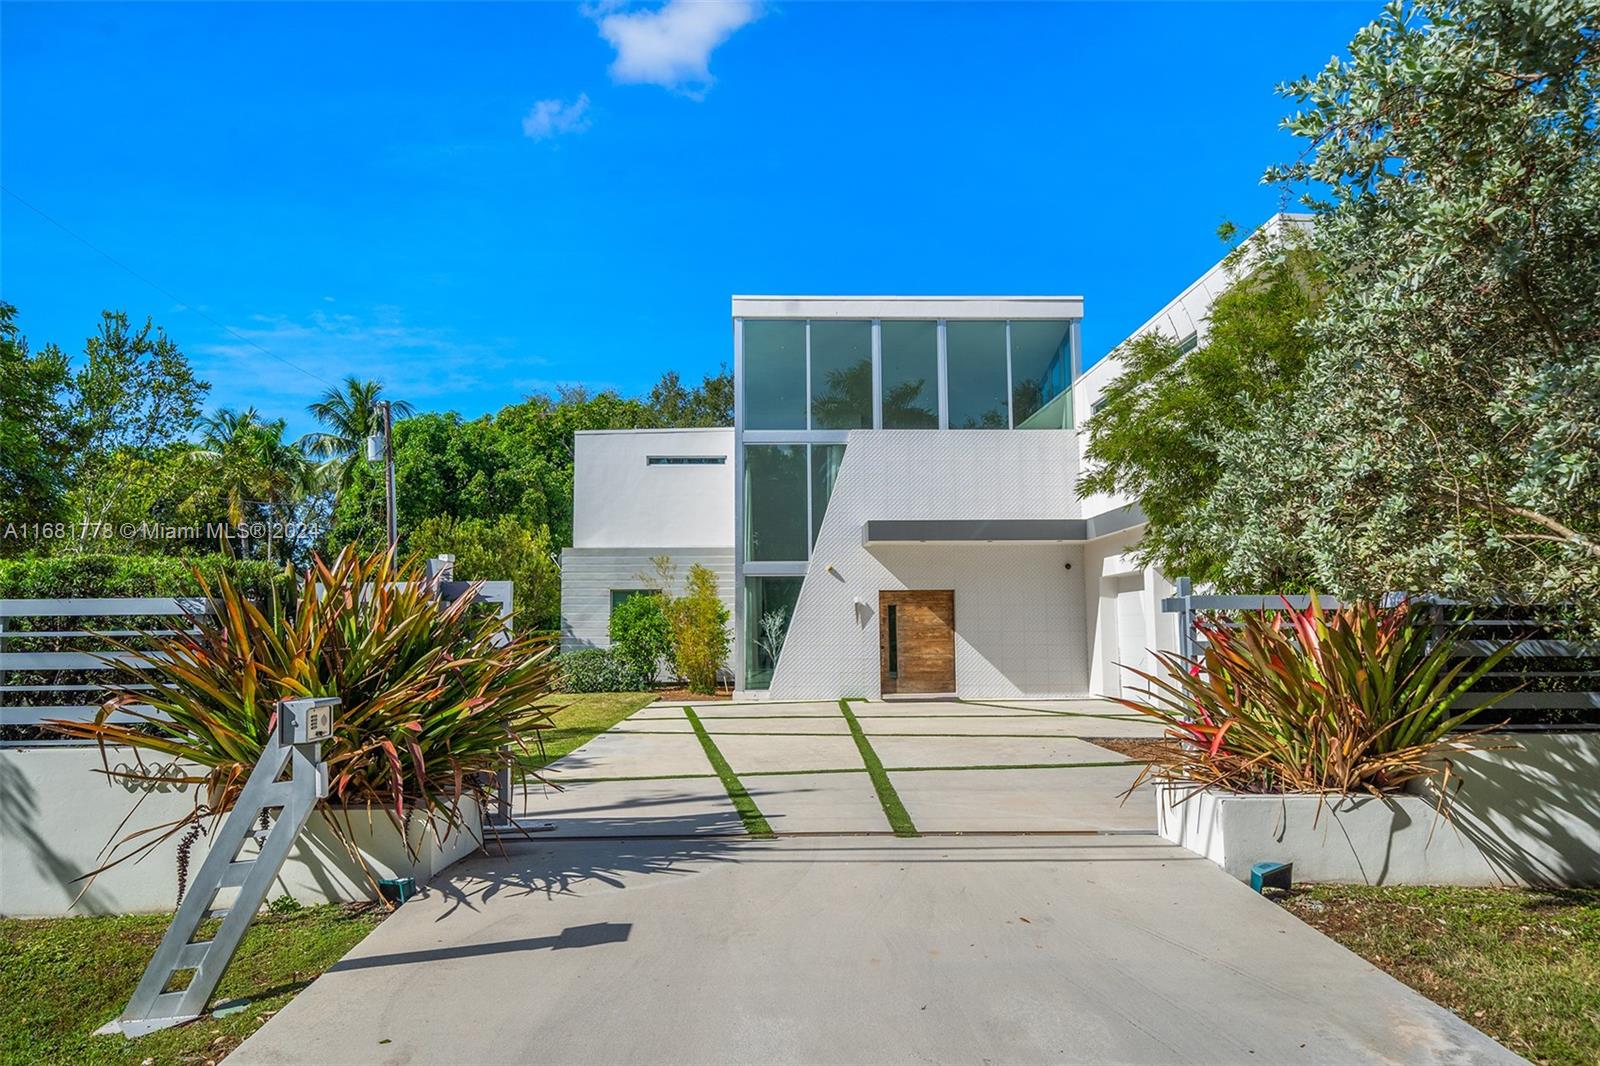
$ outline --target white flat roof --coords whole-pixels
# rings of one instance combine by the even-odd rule
[[[893,318],[916,319],[942,318],[969,319],[1070,319],[1083,317],[1082,296],[881,296],[733,295],[732,316],[738,318]]]

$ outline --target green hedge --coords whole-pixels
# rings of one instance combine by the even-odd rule
[[[650,680],[624,664],[608,649],[593,648],[564,653],[558,657],[558,686],[561,691],[575,693],[638,691],[647,688]]]
[[[265,596],[275,585],[282,593],[291,593],[294,587],[293,572],[281,565],[258,561],[241,561],[218,555],[184,557],[95,554],[83,554],[0,560],[0,598],[143,597],[173,597],[199,595],[202,589],[193,572],[197,569],[214,588],[221,573],[226,572],[232,582],[252,596]]]

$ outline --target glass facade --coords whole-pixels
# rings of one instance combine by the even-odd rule
[[[742,407],[745,429],[806,429],[806,322],[797,320],[746,321],[743,325],[743,386]]]
[[[870,321],[830,321],[812,321],[810,328],[810,428],[840,430],[873,427],[872,326]]]
[[[888,429],[939,428],[938,390],[938,324],[932,321],[886,321],[881,324],[882,392],[882,426]]]
[[[743,512],[744,516],[744,561],[804,561],[808,554],[808,531],[806,446],[802,444],[781,445],[746,445],[744,452]]]
[[[1067,321],[1013,321],[1010,326],[1012,417],[1015,425],[1020,426],[1052,400],[1071,388],[1071,323]]]
[[[803,576],[760,576],[746,578],[744,590],[744,616],[743,636],[745,688],[764,689],[768,686],[800,593]]]
[[[845,451],[845,445],[812,445],[810,449],[811,487],[811,542],[814,544],[822,523],[825,512]]]
[[[1010,427],[1008,403],[1008,379],[1006,341],[1006,323],[1002,321],[949,321],[946,326],[948,397],[948,426],[952,429],[1006,429]]]

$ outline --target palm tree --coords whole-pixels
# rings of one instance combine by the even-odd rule
[[[381,383],[371,380],[363,381],[352,375],[345,378],[343,390],[330,388],[320,401],[310,404],[307,409],[327,430],[305,435],[299,443],[308,452],[338,472],[338,486],[342,490],[348,487],[368,437],[381,431],[381,420],[377,409],[383,390]],[[391,401],[392,416],[397,419],[408,417],[414,413],[414,406],[404,401]]]
[[[246,504],[258,502],[267,506],[269,518],[282,518],[294,502],[316,489],[316,469],[302,449],[284,440],[285,420],[263,421],[254,407],[236,411],[225,407],[201,421],[202,436],[195,455],[209,466],[209,483],[203,491],[223,499],[230,524],[239,529],[244,525]],[[241,554],[248,554],[248,539],[241,533]],[[269,536],[267,551],[271,555],[271,540]]]

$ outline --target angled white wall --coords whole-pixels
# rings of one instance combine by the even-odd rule
[[[852,430],[769,692],[771,699],[837,698],[844,695],[876,696],[880,693],[878,591],[886,589],[953,589],[955,593],[956,681],[958,694],[973,697],[1080,695],[1089,691],[1081,543],[958,543],[865,545],[863,523],[879,519],[1056,519],[1080,517],[1075,491],[1075,444],[1069,431],[1012,431]]]

